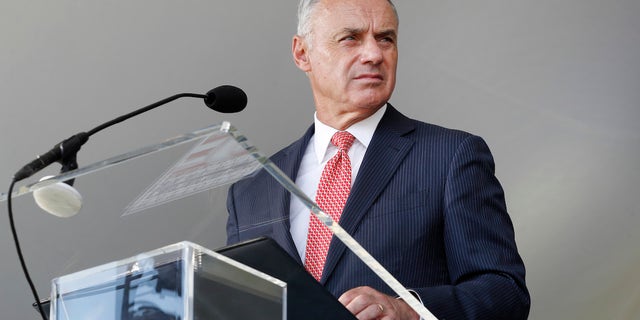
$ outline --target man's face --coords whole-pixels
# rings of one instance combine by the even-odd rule
[[[392,7],[387,0],[355,0],[351,1],[323,0],[315,7],[311,20],[311,36],[306,39],[301,38],[295,39],[293,45],[294,57],[299,68],[308,73],[319,115],[324,110],[329,110],[333,114],[345,112],[362,114],[366,117],[380,108],[390,97],[394,88],[398,53],[397,44],[398,22]]]

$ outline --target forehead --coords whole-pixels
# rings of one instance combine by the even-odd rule
[[[397,31],[398,23],[394,10],[390,3],[386,0],[321,0],[314,9],[312,27],[313,31],[320,32],[326,31],[333,32],[339,29],[362,29],[367,30],[371,28],[375,31],[392,29]]]

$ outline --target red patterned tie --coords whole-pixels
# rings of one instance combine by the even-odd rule
[[[347,153],[356,138],[346,131],[340,131],[335,133],[330,142],[340,149],[335,156],[328,161],[323,170],[320,180],[316,196],[316,202],[323,211],[330,216],[334,221],[338,222],[341,214],[350,192],[351,184],[351,164]],[[332,235],[330,230],[312,214],[311,214],[306,247],[305,260],[305,269],[319,281],[321,277],[330,243]]]

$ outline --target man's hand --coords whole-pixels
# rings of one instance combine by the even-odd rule
[[[416,320],[420,318],[418,314],[403,300],[394,298],[377,291],[369,287],[357,287],[346,292],[338,299],[344,306],[360,320],[371,319],[396,320]]]

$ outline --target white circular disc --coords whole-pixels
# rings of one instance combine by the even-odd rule
[[[59,182],[36,190],[33,193],[34,198],[39,207],[49,213],[56,216],[65,218],[73,216],[79,212],[82,206],[82,196],[75,188],[63,182]]]

